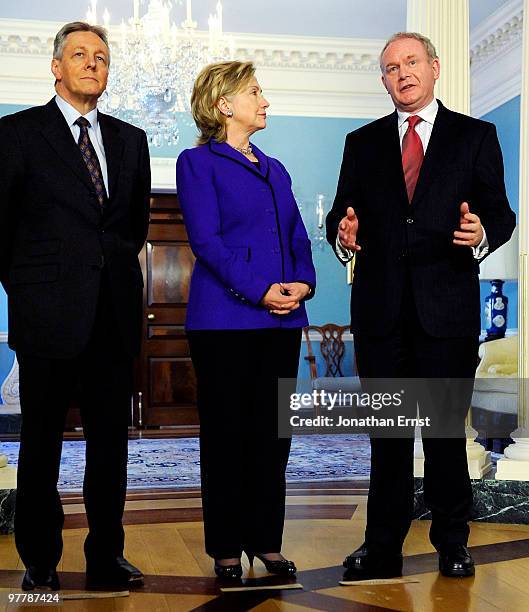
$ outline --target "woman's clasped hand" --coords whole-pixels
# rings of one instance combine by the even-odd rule
[[[271,314],[284,315],[288,314],[299,307],[301,301],[310,293],[310,288],[307,284],[299,282],[293,282],[291,283],[274,283],[267,292],[261,302],[264,307],[268,308]]]

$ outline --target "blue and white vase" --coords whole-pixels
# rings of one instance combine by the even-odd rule
[[[496,279],[491,281],[491,293],[485,299],[485,312],[486,324],[487,340],[502,338],[505,336],[507,325],[508,298],[502,294],[502,289],[504,281]]]

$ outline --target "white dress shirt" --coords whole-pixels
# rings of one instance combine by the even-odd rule
[[[439,107],[435,97],[427,106],[417,113],[409,113],[397,110],[399,135],[401,150],[403,138],[408,128],[407,118],[412,114],[416,114],[423,120],[417,124],[415,130],[421,141],[425,155],[428,146]],[[482,240],[478,246],[472,247],[474,258],[480,259],[487,254],[489,247],[484,227],[482,227],[483,231],[483,236]],[[341,260],[345,262],[349,261],[355,254],[355,252],[345,248],[340,243],[337,234],[336,245],[336,251]]]
[[[109,195],[108,188],[108,173],[101,129],[98,120],[97,107],[85,115],[80,115],[79,111],[57,94],[55,98],[56,103],[68,124],[76,144],[78,143],[80,132],[80,127],[74,123],[81,116],[85,117],[89,122],[88,135],[96,153],[100,165],[107,196]]]

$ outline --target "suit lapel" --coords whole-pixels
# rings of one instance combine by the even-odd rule
[[[102,135],[108,174],[108,183],[109,199],[112,199],[115,193],[120,170],[124,146],[123,141],[119,134],[119,128],[112,122],[111,117],[98,111],[98,121],[100,125]]]
[[[90,190],[93,190],[93,184],[89,173],[80,151],[73,137],[70,129],[60,110],[53,99],[45,106],[46,112],[46,117],[45,124],[42,130],[42,134],[60,158],[78,177]],[[99,207],[98,203],[94,201],[94,206]]]
[[[259,161],[261,166],[261,171],[241,153],[226,143],[227,142],[219,143],[213,139],[209,141],[209,149],[215,154],[230,159],[236,163],[246,168],[250,171],[264,180],[268,173],[268,161],[265,155],[253,145],[252,146],[255,155]]]
[[[452,118],[452,113],[448,110],[438,101],[439,106],[428,145],[420,171],[416,187],[412,201],[412,205],[418,203],[427,191],[432,173],[436,167],[438,167],[443,158],[443,152],[449,149],[452,138],[451,128]]]
[[[397,187],[399,199],[408,207],[408,198],[402,163],[402,157],[398,126],[398,116],[396,110],[392,114],[384,118],[381,126],[382,132],[380,149],[386,157],[379,165],[383,168],[388,169],[394,173],[392,180]]]

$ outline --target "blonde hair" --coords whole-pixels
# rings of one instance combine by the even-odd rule
[[[417,32],[398,32],[390,37],[385,44],[379,56],[379,60],[381,71],[384,72],[384,69],[382,59],[384,53],[390,44],[398,40],[405,39],[413,39],[421,42],[425,49],[429,59],[430,63],[438,57],[435,47],[429,38]]]
[[[195,81],[191,98],[191,110],[193,118],[200,133],[197,140],[198,145],[207,143],[211,139],[221,142],[227,141],[226,118],[216,105],[221,97],[229,98],[242,90],[255,74],[255,67],[252,62],[226,61],[208,65],[202,69]]]

